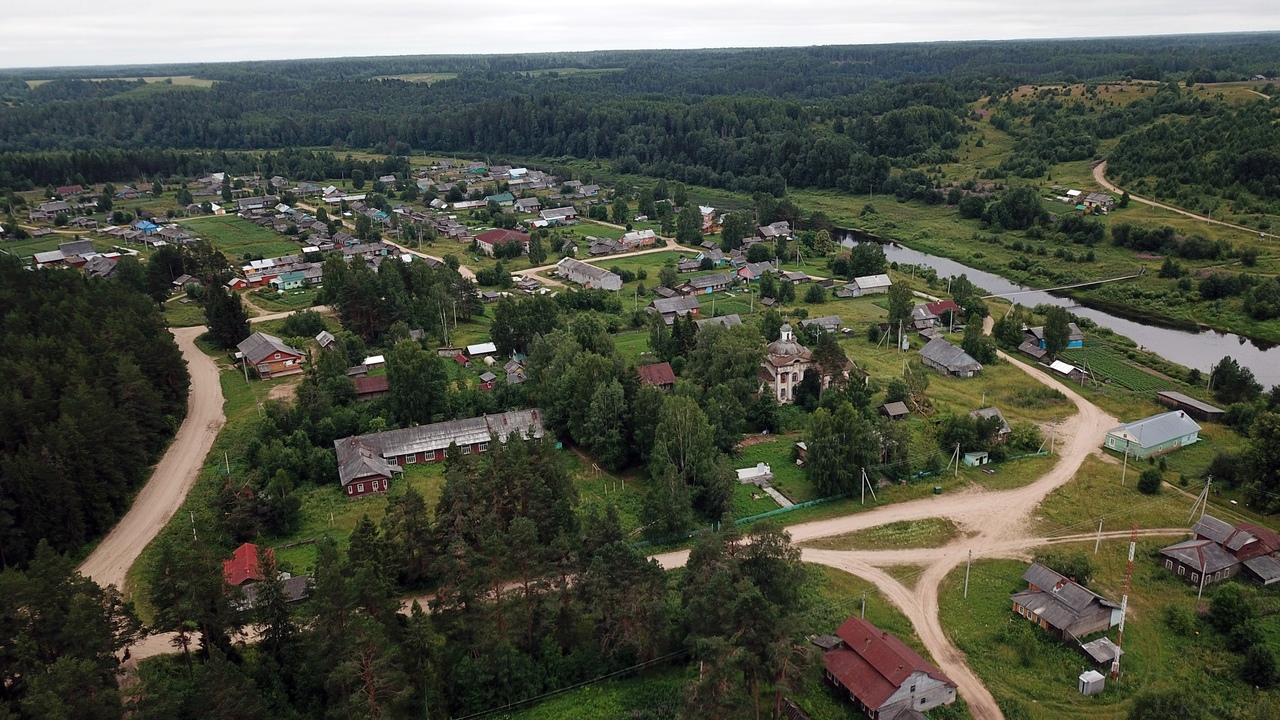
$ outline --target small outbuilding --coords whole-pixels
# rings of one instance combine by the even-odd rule
[[[1226,411],[1222,409],[1176,391],[1158,391],[1156,395],[1156,400],[1167,407],[1182,411],[1193,418],[1204,421],[1221,421]]]
[[[1095,670],[1087,670],[1079,676],[1078,688],[1081,694],[1088,696],[1096,695],[1103,691],[1105,684],[1105,676]]]
[[[879,414],[887,418],[891,421],[897,421],[905,419],[910,414],[905,402],[897,402],[885,403],[878,408]]]

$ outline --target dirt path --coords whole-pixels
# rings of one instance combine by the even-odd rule
[[[142,551],[179,508],[195,481],[202,464],[225,420],[223,413],[223,399],[216,362],[195,345],[195,339],[207,329],[203,326],[172,329],[191,376],[187,415],[169,448],[156,466],[151,478],[138,494],[128,512],[79,567],[79,572],[102,586],[114,585],[123,590],[127,573]]]
[[[1098,452],[1106,432],[1119,421],[1050,376],[1000,353],[1001,357],[1045,385],[1061,391],[1079,410],[1060,427],[1059,460],[1050,471],[1024,487],[1003,491],[987,491],[978,488],[896,504],[853,515],[789,526],[794,543],[853,532],[889,523],[940,517],[953,520],[964,530],[977,534],[945,547],[876,553],[804,550],[803,558],[851,572],[871,582],[910,619],[920,638],[941,669],[957,683],[976,720],[997,720],[1004,718],[993,697],[968,666],[964,655],[948,640],[938,618],[938,586],[950,571],[966,560],[970,548],[976,556],[1005,556],[1048,541],[1029,534],[1031,513],[1049,493],[1070,481],[1086,458]],[[885,566],[905,563],[926,565],[917,584],[911,590],[870,562],[878,557]],[[682,566],[688,559],[688,550],[654,556],[664,568]]]
[[[1130,194],[1130,200],[1154,207],[1170,211],[1188,217],[1221,226],[1232,228],[1252,234],[1257,233],[1262,236],[1277,237],[1273,234],[1260,231],[1256,229],[1203,216],[1172,206],[1143,198]],[[1105,176],[1107,162],[1103,161],[1093,168],[1093,176],[1095,181],[1105,189],[1115,193],[1124,193],[1122,189],[1109,182]]]

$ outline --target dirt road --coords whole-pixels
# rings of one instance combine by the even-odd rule
[[[128,512],[81,565],[78,571],[103,586],[113,585],[123,590],[127,572],[143,550],[180,507],[197,476],[202,464],[225,420],[223,413],[223,398],[216,363],[195,345],[195,339],[207,329],[203,326],[171,329],[186,362],[191,377],[187,415],[169,448],[156,466],[151,478],[138,494]]]
[[[1154,207],[1170,211],[1188,217],[1221,226],[1228,227],[1252,234],[1256,233],[1260,235],[1274,238],[1278,236],[1241,225],[1213,219],[1172,206],[1129,194],[1130,200]],[[1103,161],[1093,168],[1093,176],[1095,181],[1105,189],[1115,193],[1124,193],[1122,189],[1109,182],[1105,176],[1107,162]]]
[[[1089,455],[1098,452],[1107,431],[1119,422],[1051,376],[1000,353],[1002,358],[1038,381],[1063,393],[1079,410],[1058,429],[1058,461],[1051,470],[1028,485],[1011,490],[994,492],[976,488],[945,496],[935,496],[879,508],[859,514],[790,526],[788,530],[795,542],[848,533],[899,521],[948,518],[972,536],[942,548],[876,552],[803,550],[803,560],[829,565],[869,580],[910,619],[922,641],[942,671],[957,683],[976,720],[999,720],[1004,717],[989,692],[968,666],[964,655],[948,640],[938,618],[938,587],[947,574],[966,559],[970,548],[978,558],[1008,556],[1051,540],[1030,535],[1029,520],[1033,511],[1050,492],[1069,482]],[[925,565],[915,588],[911,590],[877,567],[904,564]],[[687,550],[654,556],[664,568],[681,566],[688,560]]]

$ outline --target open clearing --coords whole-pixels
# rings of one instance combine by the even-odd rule
[[[92,82],[103,82],[117,80],[131,81],[141,79],[150,84],[169,82],[168,84],[208,88],[214,84],[214,80],[199,78],[189,75],[183,76],[145,76],[140,78],[134,77],[104,78],[82,78]],[[31,88],[35,88],[52,81],[49,79],[41,80],[26,80],[27,85]]]

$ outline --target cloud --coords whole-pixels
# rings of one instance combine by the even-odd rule
[[[5,41],[0,49],[0,68],[210,62],[296,58],[429,54],[480,54],[618,49],[795,46],[925,41],[1110,36],[1132,33],[1167,34],[1253,31],[1280,28],[1280,4],[1270,0],[1232,0],[1209,4],[1187,0],[1136,0],[1108,5],[1104,13],[1082,12],[1079,7],[1017,0],[804,0],[797,2],[750,0],[660,0],[587,3],[580,0],[491,0],[483,4],[430,0],[314,1],[304,4],[238,0],[203,5],[157,0],[62,0],[54,13],[38,3],[21,3],[5,10]]]

